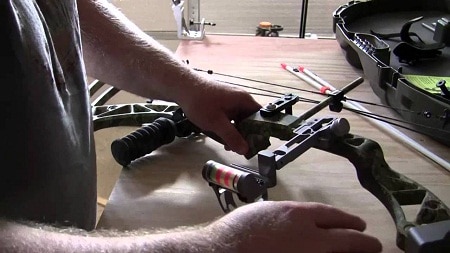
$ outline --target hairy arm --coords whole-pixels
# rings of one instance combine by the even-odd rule
[[[246,92],[237,88],[221,84],[192,70],[174,56],[174,54],[147,35],[122,14],[119,10],[104,0],[77,0],[82,33],[83,51],[85,63],[88,75],[126,91],[148,98],[159,99],[175,102],[181,106],[189,119],[203,130],[216,133],[228,148],[240,154],[245,154],[248,150],[248,144],[232,124],[231,121],[239,121],[257,111],[261,106]]]
[[[0,252],[68,252],[122,252],[150,252],[154,253],[165,252],[187,252],[191,253],[200,252],[231,252],[227,245],[220,245],[219,241],[214,238],[216,234],[208,231],[208,227],[196,228],[182,228],[171,231],[135,231],[129,232],[107,231],[99,231],[87,232],[83,230],[72,228],[58,228],[40,224],[22,223],[13,222],[0,219]]]
[[[144,97],[159,99],[181,103],[184,96],[182,91],[187,91],[182,85],[194,85],[205,80],[187,67],[168,50],[142,31],[116,8],[105,0],[77,0],[82,34],[83,50],[86,68],[88,75],[108,83],[116,87]]]
[[[100,231],[92,233],[73,231],[69,229],[59,230],[50,227],[32,226],[0,220],[0,252],[148,252],[159,253],[184,252],[188,253],[203,252],[253,252],[266,253],[280,252],[289,253],[306,252],[313,253],[346,252],[373,253],[382,251],[382,245],[377,239],[364,233],[366,225],[364,221],[358,217],[327,205],[315,203],[303,203],[288,201],[273,202],[265,201],[245,205],[204,227],[190,228],[181,228],[174,231],[156,232],[151,233],[139,232],[113,235],[109,232],[105,234]]]

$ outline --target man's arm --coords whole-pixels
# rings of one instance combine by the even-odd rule
[[[80,24],[82,32],[82,44],[86,68],[89,76],[96,78],[123,90],[145,97],[177,102],[185,96],[179,93],[184,93],[186,85],[194,85],[203,79],[195,74],[179,60],[167,49],[146,34],[127,18],[114,6],[105,0],[77,0],[80,19]]]
[[[237,121],[246,117],[258,110],[260,106],[247,92],[221,84],[196,73],[175,57],[173,53],[156,42],[137,27],[113,6],[105,0],[78,0],[78,5],[82,34],[83,50],[86,68],[89,76],[99,79],[118,88],[144,97],[176,102],[181,106],[190,120],[203,130],[215,132],[225,143],[232,150],[240,154],[244,154],[249,150],[246,142],[231,123],[232,120]]]
[[[0,252],[96,252],[150,252],[154,253],[165,252],[213,252],[217,247],[226,251],[231,252],[227,245],[220,245],[220,241],[215,239],[215,234],[205,228],[188,228],[170,231],[160,232],[137,231],[129,232],[107,231],[98,231],[88,232],[74,228],[57,228],[46,225],[25,223],[19,223],[0,219]]]
[[[143,232],[129,233],[120,235],[82,232],[78,230],[58,230],[54,228],[25,225],[0,220],[0,252],[149,252],[155,253],[166,252],[184,252],[188,253],[203,252],[227,253],[232,252],[248,252],[271,253],[275,252],[292,253],[302,252],[315,253],[338,252],[351,252],[368,253],[381,252],[382,247],[379,241],[375,238],[362,232],[366,226],[365,222],[360,218],[330,206],[314,203],[303,203],[288,201],[275,202],[265,201],[246,205],[239,208],[207,226],[194,228],[187,228],[151,234]]]

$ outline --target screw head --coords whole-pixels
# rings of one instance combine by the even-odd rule
[[[270,103],[266,105],[265,108],[265,109],[270,110],[275,110],[277,107],[277,105],[272,103]]]

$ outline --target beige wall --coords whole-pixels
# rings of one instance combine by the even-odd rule
[[[176,31],[176,27],[172,9],[171,8],[172,0],[110,0],[109,2],[113,3],[116,6],[129,18],[144,31]]]

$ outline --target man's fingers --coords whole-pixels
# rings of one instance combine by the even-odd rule
[[[327,229],[330,228],[341,228],[352,229],[360,231],[364,231],[366,227],[366,222],[359,217],[336,208],[331,206],[325,205],[319,205],[321,206],[315,207],[314,212],[312,212],[315,217],[316,226]]]
[[[225,147],[226,147],[241,155],[247,154],[248,149],[248,145],[242,136],[238,131],[235,126],[231,123],[227,117],[222,116],[222,117],[216,119],[213,126],[212,125],[212,130],[223,140]]]
[[[373,253],[382,251],[382,244],[377,238],[355,230],[345,229],[330,229],[325,231],[325,240],[329,246],[329,252],[344,252]]]

